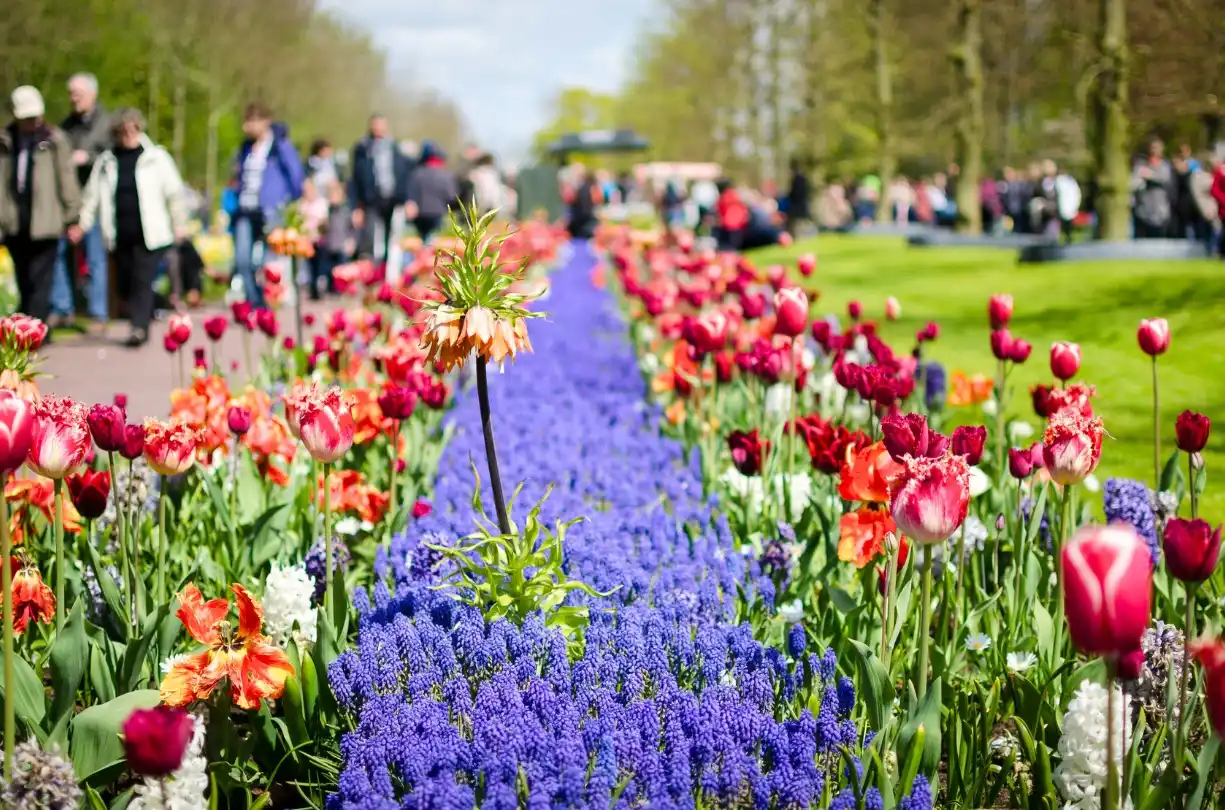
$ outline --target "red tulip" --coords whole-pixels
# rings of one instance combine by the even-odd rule
[[[721,352],[715,355],[715,361],[716,377],[719,383],[729,383],[733,378],[735,366],[734,363],[734,356],[729,352]]]
[[[1032,346],[1028,341],[1015,337],[1012,341],[1008,359],[1015,364],[1021,364],[1025,362],[1031,354]]]
[[[397,420],[407,419],[411,416],[415,408],[417,396],[413,391],[401,386],[389,386],[382,391],[376,400],[384,417]]]
[[[1225,738],[1225,644],[1219,639],[1202,639],[1191,644],[1189,650],[1195,659],[1200,662],[1204,669],[1205,681],[1205,693],[1211,724],[1218,738]]]
[[[109,471],[93,471],[86,469],[82,473],[67,476],[66,481],[72,503],[82,517],[92,520],[101,516],[106,509],[111,487],[111,476]]]
[[[992,332],[990,336],[990,342],[993,355],[997,360],[1005,361],[1009,359],[1012,353],[1013,339],[1007,328],[1000,328]]]
[[[333,387],[321,392],[316,389],[308,389],[308,393],[299,406],[297,417],[301,442],[313,458],[324,463],[334,463],[343,457],[352,446],[355,435],[355,427],[349,404],[340,388]]]
[[[167,334],[173,337],[176,343],[180,345],[187,343],[190,339],[192,332],[192,323],[190,314],[174,314],[169,317],[168,321]]]
[[[251,304],[245,301],[233,302],[231,306],[232,317],[235,324],[243,327],[250,331],[254,330],[254,325],[252,315],[253,312]]]
[[[117,452],[123,444],[126,419],[123,409],[113,405],[94,404],[90,409],[87,416],[87,424],[94,441],[100,450],[107,453]]]
[[[285,350],[291,352],[296,348],[296,342],[292,336],[286,336],[283,340],[282,346]]]
[[[160,705],[153,708],[134,711],[123,724],[123,743],[128,767],[136,776],[163,777],[170,775],[180,767],[195,730],[195,721],[190,714],[181,709]]]
[[[1009,458],[1009,472],[1012,477],[1021,480],[1028,478],[1031,474],[1034,468],[1033,459],[1033,453],[1028,449],[1024,449],[1010,448],[1008,452]]]
[[[1095,388],[1081,383],[1076,383],[1061,389],[1049,389],[1046,398],[1047,415],[1050,416],[1065,410],[1072,410],[1087,416],[1093,416],[1091,400],[1096,394]]]
[[[734,466],[743,474],[747,476],[758,475],[762,470],[765,458],[769,455],[770,442],[759,439],[758,429],[754,429],[750,432],[734,431],[728,435],[728,443]]]
[[[413,519],[419,519],[428,515],[432,512],[432,507],[427,501],[419,499],[413,505],[411,512]]]
[[[204,320],[203,327],[206,334],[209,339],[216,342],[221,340],[228,326],[228,322],[224,316],[216,315],[218,316],[212,316]]]
[[[163,339],[163,346],[165,351],[169,354],[174,354],[180,349],[180,343],[176,341],[173,334],[167,333]]]
[[[420,399],[429,407],[434,410],[440,410],[445,406],[448,395],[448,388],[444,382],[436,379],[430,378],[427,382],[418,392]]]
[[[280,268],[274,265],[266,265],[263,269],[264,278],[266,283],[270,285],[280,284],[282,280],[282,274]]]
[[[152,419],[146,419],[144,425],[144,457],[151,467],[161,475],[172,476],[182,474],[193,466],[200,438],[200,431],[184,422],[176,421],[165,423]]]
[[[1061,560],[1065,598],[1065,613],[1072,640],[1077,648],[1088,655],[1123,656],[1140,647],[1141,638],[1150,621],[1151,605],[1152,568],[1149,548],[1129,524],[1117,523],[1108,526],[1092,525],[1081,528],[1063,549]]]
[[[250,409],[244,406],[238,405],[233,405],[228,409],[227,416],[227,423],[231,432],[237,436],[241,436],[245,434],[250,430],[252,423],[252,413]]]
[[[1037,416],[1044,419],[1050,415],[1051,411],[1049,399],[1052,393],[1052,387],[1039,384],[1036,384],[1030,387],[1033,408]]]
[[[1167,320],[1163,318],[1141,320],[1138,330],[1137,335],[1139,345],[1143,352],[1154,357],[1163,354],[1168,350],[1170,343],[1170,330]]]
[[[1117,675],[1123,680],[1130,681],[1138,680],[1142,674],[1146,658],[1143,649],[1137,648],[1118,657],[1116,664]]]
[[[129,424],[124,429],[124,440],[123,445],[119,450],[120,454],[129,461],[133,461],[143,455],[145,432],[142,426]]]
[[[1081,347],[1077,344],[1064,341],[1059,341],[1052,344],[1050,355],[1050,365],[1052,373],[1057,379],[1066,381],[1075,376],[1079,369],[1081,362]]]
[[[920,343],[934,341],[939,338],[940,328],[935,321],[927,323],[923,329],[919,330],[916,334],[916,342]]]
[[[207,369],[207,364],[206,351],[203,346],[193,348],[193,363],[195,368]]]
[[[113,404],[126,414],[127,398],[126,394],[120,393],[114,394]]]
[[[48,327],[40,319],[18,313],[0,320],[0,335],[7,344],[20,351],[33,352],[40,348],[46,337]]]
[[[857,301],[850,301],[847,306],[848,314],[852,321],[859,321],[862,316],[862,304]]]
[[[934,458],[942,456],[949,447],[949,439],[938,432],[931,430],[926,419],[923,415],[915,413],[904,414],[896,413],[885,417],[881,422],[883,441],[889,454],[894,461],[901,463],[909,456],[918,458],[927,457]]]
[[[952,452],[965,458],[967,463],[972,466],[977,466],[983,455],[987,433],[985,426],[959,426],[954,431],[951,438],[951,446]]]
[[[262,308],[254,312],[256,325],[268,338],[275,338],[279,331],[279,325],[275,314],[271,309]]]
[[[745,318],[749,320],[759,318],[764,314],[766,306],[766,299],[763,294],[757,293],[749,295],[742,295],[740,298],[741,309]]]
[[[808,277],[812,275],[815,271],[817,266],[817,260],[814,254],[808,253],[800,256],[797,261],[797,265],[800,272],[803,276]]]
[[[726,345],[728,328],[728,318],[724,312],[717,310],[711,310],[700,315],[690,323],[689,334],[690,342],[699,353],[703,355],[722,349]]]
[[[811,333],[815,341],[821,346],[824,351],[829,352],[832,334],[832,324],[827,320],[823,318],[812,321],[811,327]]]
[[[1100,460],[1102,440],[1104,432],[1101,419],[1087,416],[1077,411],[1068,409],[1052,415],[1043,438],[1043,460],[1052,480],[1061,485],[1080,483],[1093,472]]]
[[[303,318],[303,322],[305,326],[310,327],[314,325],[316,319],[314,313],[306,313]]]
[[[951,452],[947,452],[939,458],[907,457],[903,463],[903,472],[891,481],[891,513],[901,532],[907,537],[921,544],[931,544],[946,541],[966,519],[969,500],[969,468],[964,458]]]
[[[1013,299],[1011,295],[1005,294],[996,294],[990,297],[988,309],[989,319],[992,330],[1001,330],[1007,328],[1013,314]]]
[[[795,337],[803,333],[807,327],[809,306],[808,297],[801,288],[794,287],[776,291],[774,298],[774,306],[776,315],[775,334],[783,335],[789,337]]]
[[[90,438],[86,408],[73,400],[52,395],[44,397],[32,405],[33,426],[28,461],[30,467],[45,478],[60,479],[83,463],[90,448]]]
[[[18,470],[26,461],[32,444],[34,421],[33,414],[28,403],[12,391],[7,389],[0,389],[0,480],[5,474]]]
[[[1166,565],[1173,576],[1183,582],[1203,582],[1213,574],[1219,560],[1221,541],[1221,527],[1215,529],[1207,522],[1199,518],[1190,520],[1174,517],[1167,522],[1163,537]]]
[[[1207,444],[1211,425],[1209,418],[1205,415],[1187,410],[1181,413],[1176,420],[1177,447],[1184,452],[1192,454],[1201,452]]]

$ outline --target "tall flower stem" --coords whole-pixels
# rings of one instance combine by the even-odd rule
[[[918,666],[915,673],[915,684],[916,692],[920,700],[926,696],[928,679],[927,675],[929,652],[931,613],[932,560],[933,554],[931,546],[925,544],[922,548],[923,556],[921,567],[921,605],[919,635],[919,653]]]
[[[238,472],[239,454],[241,450],[240,438],[236,435],[234,439],[231,466],[231,485],[228,499],[231,553],[232,560],[236,562],[240,552],[237,536],[237,527],[238,517],[237,512]]]
[[[131,579],[131,563],[128,555],[125,520],[120,504],[119,489],[117,485],[115,455],[111,450],[108,454],[109,468],[112,480],[111,493],[116,514],[115,529],[117,533],[120,558],[120,568],[124,586],[124,590],[128,603],[127,614],[124,619],[126,623],[134,623],[134,608],[133,589]],[[138,627],[132,629],[139,631]]]
[[[160,482],[158,515],[159,529],[159,544],[157,556],[157,591],[159,604],[167,603],[166,580],[166,571],[168,548],[168,539],[166,521],[167,480],[166,475],[160,475]]]
[[[1008,475],[1008,460],[1005,450],[1006,445],[1005,428],[1005,397],[1007,366],[1005,361],[1001,359],[998,363],[998,369],[997,373],[999,380],[996,389],[996,463],[998,467],[998,474],[1001,481]]]
[[[324,601],[330,615],[332,604],[333,554],[333,537],[331,528],[330,491],[330,477],[331,463],[323,462],[323,500],[325,543],[325,588]]]
[[[1195,611],[1198,583],[1187,582],[1184,587],[1186,600],[1185,615],[1183,660],[1180,679],[1178,727],[1175,742],[1174,768],[1181,770],[1188,735],[1190,728],[1187,718],[1187,698],[1191,658],[1189,648],[1195,632]]]
[[[397,493],[397,470],[399,458],[398,454],[399,438],[401,426],[400,420],[396,419],[393,426],[389,494],[389,501],[390,507],[388,512],[390,519],[394,520],[398,508]],[[395,526],[388,526],[387,539],[387,546],[390,547],[390,539]]]
[[[1154,475],[1154,492],[1160,492],[1160,474],[1161,470],[1160,457],[1160,420],[1159,401],[1158,368],[1157,357],[1153,355],[1152,364],[1152,383],[1153,419],[1153,453]]]
[[[1063,493],[1058,538],[1053,554],[1057,586],[1055,620],[1055,654],[1061,658],[1063,654],[1064,618],[1065,591],[1062,566],[1062,550],[1067,541],[1071,537],[1072,501],[1073,490],[1071,485],[1065,485]]]
[[[4,692],[6,696],[15,694],[13,606],[12,586],[11,541],[9,530],[9,515],[6,497],[0,497],[0,561],[2,568],[0,575],[0,586],[3,590],[3,672]],[[15,710],[15,700],[5,699],[3,720],[4,726],[3,771],[5,778],[10,778],[16,731]],[[7,480],[7,474],[2,477]]]
[[[511,529],[500,477],[488,395],[486,360],[481,355],[477,360],[477,376],[478,396],[487,461],[499,527],[499,531],[504,535],[511,535]]]
[[[1114,756],[1115,714],[1115,693],[1116,677],[1115,668],[1112,662],[1107,663],[1107,694],[1106,743],[1107,779],[1104,793],[1103,810],[1116,810],[1119,806],[1120,785],[1118,764]]]
[[[1194,519],[1198,517],[1198,497],[1196,485],[1196,478],[1195,459],[1194,454],[1188,454],[1188,486],[1190,502],[1191,518]]]
[[[56,603],[56,624],[57,632],[62,631],[64,624],[67,558],[64,552],[63,543],[63,478],[57,478],[54,482],[54,499],[55,503],[54,524],[54,537],[56,560],[56,585],[55,589]]]
[[[898,572],[898,557],[901,550],[900,539],[896,548],[889,549],[889,559],[887,565],[885,592],[882,607],[881,660],[888,672],[890,667],[891,611],[894,607],[894,597],[896,593],[896,580]]]
[[[130,528],[131,548],[130,562],[132,573],[133,587],[129,597],[133,603],[133,618],[135,628],[139,631],[142,620],[144,585],[144,580],[140,568],[140,558],[141,554],[140,543],[140,530],[134,515],[126,515],[126,522]],[[129,495],[134,485],[134,461],[129,459],[128,469]]]

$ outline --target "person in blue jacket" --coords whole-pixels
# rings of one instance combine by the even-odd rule
[[[234,179],[237,190],[237,208],[232,221],[234,240],[234,271],[242,279],[247,301],[254,307],[264,307],[263,291],[256,280],[255,247],[263,244],[267,233],[283,221],[285,207],[300,197],[305,175],[300,158],[288,135],[288,128],[283,124],[273,122],[271,112],[262,103],[254,102],[245,107],[242,126],[245,137],[234,162]]]

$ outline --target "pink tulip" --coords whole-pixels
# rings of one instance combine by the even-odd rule
[[[901,533],[922,545],[946,541],[966,519],[969,500],[969,467],[964,457],[947,451],[942,457],[934,458],[908,456],[904,459],[904,471],[890,482],[892,515]]]
[[[996,294],[990,297],[988,311],[991,329],[996,330],[1006,329],[1010,321],[1013,313],[1013,299],[1011,295],[1005,294]]]
[[[1108,526],[1092,525],[1080,529],[1063,549],[1061,562],[1065,595],[1065,613],[1072,640],[1078,649],[1089,655],[1123,656],[1138,648],[1149,623],[1151,610],[1152,565],[1149,548],[1130,525],[1117,523]]]
[[[0,476],[19,469],[26,461],[32,441],[34,420],[29,404],[11,390],[0,388]]]
[[[706,354],[722,349],[726,344],[728,328],[728,318],[722,311],[712,310],[703,313],[693,320],[690,325],[690,342],[699,353]]]
[[[1081,360],[1081,349],[1078,344],[1064,341],[1059,341],[1052,344],[1050,355],[1050,365],[1052,373],[1057,379],[1066,381],[1074,377],[1080,368]]]
[[[1104,430],[1100,418],[1087,416],[1082,412],[1072,409],[1064,409],[1052,415],[1043,438],[1043,462],[1052,480],[1061,485],[1078,484],[1095,470],[1100,460]]]
[[[774,297],[774,305],[776,316],[775,333],[789,337],[795,337],[803,333],[807,327],[809,306],[808,297],[802,289],[797,287],[778,290]]]
[[[83,405],[71,399],[52,395],[44,397],[32,406],[33,425],[28,460],[29,466],[37,473],[47,478],[61,479],[84,463],[92,444],[87,419],[87,410]]]
[[[192,323],[190,314],[173,314],[168,320],[167,334],[173,337],[176,343],[180,345],[187,343],[191,336],[192,332]]]
[[[888,321],[897,321],[901,316],[901,305],[896,297],[891,296],[886,299],[885,306],[885,314]]]
[[[355,428],[349,405],[339,387],[333,387],[323,392],[316,392],[301,403],[297,416],[301,441],[314,459],[324,463],[334,463],[346,454],[354,442]]]
[[[814,254],[809,253],[800,256],[797,261],[798,268],[801,274],[806,277],[811,276],[816,271],[817,265],[817,260]]]
[[[1170,343],[1170,330],[1167,320],[1163,318],[1141,320],[1139,325],[1137,336],[1140,348],[1147,354],[1154,357],[1163,354],[1168,350]]]

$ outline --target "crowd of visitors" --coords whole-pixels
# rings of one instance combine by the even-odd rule
[[[149,139],[142,114],[132,107],[108,111],[100,102],[96,77],[82,72],[70,78],[66,89],[72,112],[58,127],[48,121],[42,92],[30,85],[18,87],[9,97],[12,122],[0,130],[0,239],[13,261],[21,310],[53,326],[77,326],[77,295],[83,300],[84,332],[105,335],[113,306],[131,325],[125,344],[135,347],[146,343],[158,303],[154,283],[162,272],[170,277],[166,307],[192,307],[200,302],[202,262],[190,239],[190,218],[199,212],[207,222],[212,212],[184,183],[172,155]],[[439,145],[395,140],[384,115],[371,115],[366,135],[350,151],[348,179],[330,141],[315,140],[304,160],[287,129],[260,101],[247,104],[242,116],[242,143],[234,157],[220,204],[233,244],[232,280],[254,307],[263,306],[262,266],[266,259],[266,237],[294,211],[315,246],[315,254],[299,280],[316,299],[334,290],[332,271],[338,264],[363,256],[390,264],[402,262],[401,239],[410,225],[423,241],[438,233],[456,201],[473,201],[481,211],[512,208],[516,200],[490,155],[470,145],[455,168]]]

